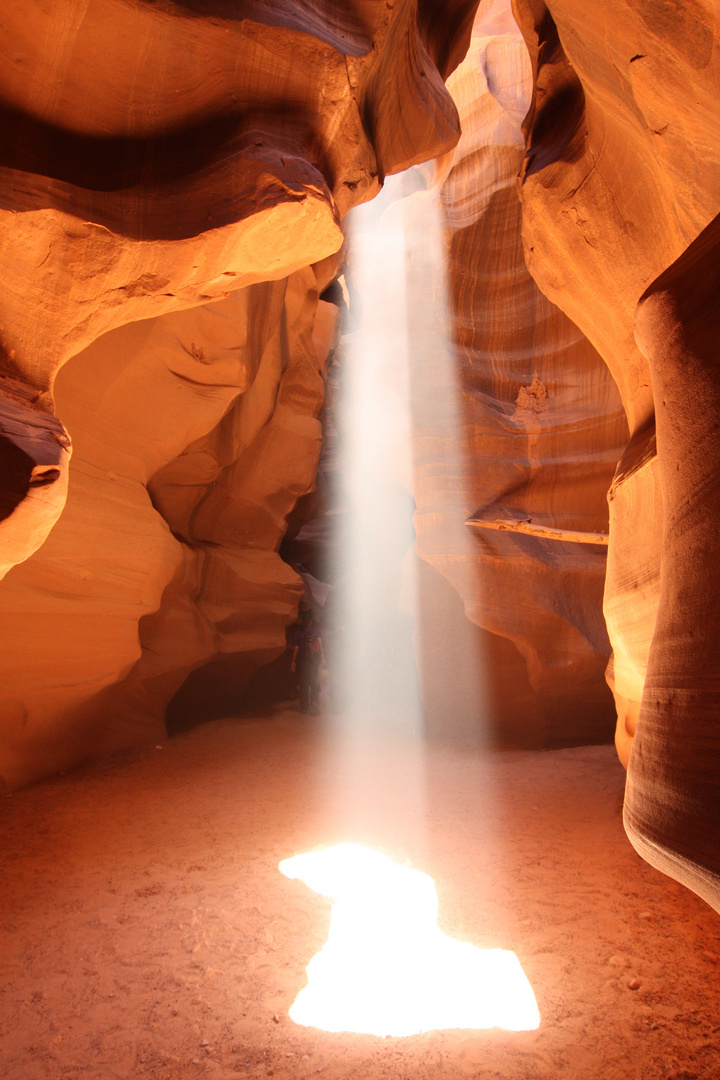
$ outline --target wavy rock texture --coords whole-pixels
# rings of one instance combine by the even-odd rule
[[[634,309],[643,291],[715,215],[719,206],[717,116],[718,59],[712,44],[719,20],[710,4],[613,4],[591,12],[570,2],[519,2],[514,6],[533,61],[536,92],[526,124],[527,156],[521,187],[527,265],[545,293],[571,317],[599,350],[618,383],[633,439],[654,445],[654,408],[651,370],[633,335]],[[613,489],[613,526],[609,555],[605,612],[615,659],[609,674],[618,705],[617,746],[626,763],[637,719],[660,592],[659,533],[662,511],[657,463],[646,453],[641,468],[635,468],[636,440],[621,463]],[[656,524],[640,549],[631,523],[642,515]],[[624,515],[629,524],[614,526]]]
[[[433,358],[442,354],[441,327],[428,316],[423,296],[433,293],[432,264],[422,266],[427,209],[419,208],[419,224],[408,226],[410,249],[410,308],[417,383],[415,387],[416,521],[428,631],[422,644],[425,700],[433,728],[447,732],[482,732],[503,744],[545,746],[606,739],[612,729],[612,704],[603,676],[610,649],[601,614],[605,548],[476,528],[469,534],[465,518],[504,519],[520,517],[565,530],[608,531],[606,493],[628,431],[614,381],[594,348],[562,312],[542,295],[524,266],[516,178],[523,159],[522,121],[530,101],[531,81],[527,54],[507,1],[482,6],[467,57],[447,83],[460,112],[464,132],[439,195],[447,238],[455,356],[445,368]]]
[[[455,0],[451,18],[438,20],[433,3],[363,1],[343,14],[333,5],[308,2],[228,4],[148,3],[137,0],[78,0],[52,7],[33,1],[3,5],[0,21],[4,49],[0,64],[0,264],[4,285],[0,306],[0,380],[18,381],[31,402],[52,413],[52,385],[56,372],[69,357],[115,326],[212,300],[257,281],[278,280],[337,251],[343,242],[338,219],[351,205],[373,195],[385,174],[450,148],[458,137],[457,115],[441,79],[465,51],[475,0]],[[53,498],[58,512],[62,504],[62,485]]]
[[[277,555],[288,512],[312,485],[318,455],[322,373],[337,313],[317,296],[336,271],[343,213],[378,191],[384,175],[452,148],[459,134],[458,115],[442,81],[466,51],[476,1],[455,0],[449,10],[428,0],[363,0],[348,6],[308,0],[189,1],[77,0],[55,5],[7,3],[0,14],[0,263],[4,286],[0,304],[0,452],[7,484],[0,496],[0,565],[16,565],[0,593],[4,655],[0,773],[11,786],[55,770],[89,753],[131,743],[161,729],[163,710],[189,671],[212,657],[232,656],[236,688],[285,646],[284,630],[296,613],[302,583]],[[52,416],[55,404],[76,446],[67,507],[46,544],[37,551],[64,507],[70,441],[62,424]]]
[[[717,354],[720,325],[720,220],[718,216],[641,298],[636,319],[636,337],[651,366],[657,411],[658,468],[664,514],[662,535],[660,600],[645,682],[645,693],[629,765],[625,813],[626,831],[640,853],[651,863],[695,890],[720,912],[720,807],[717,796],[720,773],[720,663],[717,652],[720,635],[720,576],[717,571],[717,541],[720,524],[720,428],[717,417],[720,388]]]
[[[319,301],[314,273],[308,268],[281,282],[252,286],[219,303],[123,327],[102,337],[65,367],[56,382],[56,400],[76,434],[68,502],[61,519],[41,550],[9,574],[0,593],[4,658],[2,714],[5,718],[3,776],[12,785],[57,768],[88,751],[103,751],[162,734],[166,704],[194,666],[221,653],[233,655],[238,691],[258,666],[285,649],[285,626],[293,620],[302,591],[300,579],[276,554],[290,508],[313,484],[319,451],[325,353],[318,355],[312,338],[315,323],[334,319],[336,309]]]
[[[525,245],[529,268],[545,293],[568,313],[596,346],[617,379],[633,437],[613,483],[612,525],[605,607],[615,655],[614,683],[619,715],[617,744],[628,765],[627,828],[640,851],[720,907],[717,871],[717,822],[710,810],[709,791],[720,774],[720,758],[710,730],[719,721],[716,694],[715,623],[706,610],[716,572],[707,551],[706,531],[716,502],[713,456],[697,472],[694,458],[716,453],[711,436],[718,389],[708,373],[707,337],[716,317],[716,239],[710,224],[720,209],[717,90],[720,80],[718,11],[711,2],[648,4],[640,0],[592,7],[569,0],[515,0],[515,9],[532,57],[536,92],[526,126],[528,154],[521,185]],[[700,413],[708,418],[691,449],[682,435]],[[657,413],[657,454],[652,453]],[[631,742],[637,724],[638,752]],[[637,310],[638,334],[632,333]]]

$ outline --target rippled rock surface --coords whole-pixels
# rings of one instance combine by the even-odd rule
[[[610,675],[618,705],[617,745],[628,766],[626,826],[640,853],[720,907],[717,788],[720,766],[716,595],[719,581],[712,537],[717,535],[717,369],[718,271],[717,216],[720,211],[718,108],[720,22],[716,5],[706,2],[651,4],[638,0],[592,7],[572,0],[516,0],[515,11],[527,42],[533,67],[535,94],[525,125],[527,153],[520,185],[527,264],[541,289],[577,323],[608,363],[620,390],[632,435],[612,486],[610,545],[605,610],[615,657]]]
[[[234,655],[237,687],[248,681],[256,666],[281,652],[301,593],[300,579],[277,555],[288,512],[313,485],[319,449],[323,375],[335,314],[317,297],[336,272],[345,211],[378,192],[385,175],[451,149],[460,134],[457,111],[443,84],[467,48],[476,3],[364,0],[351,6],[305,0],[192,3],[96,0],[50,6],[33,1],[3,5],[0,69],[0,263],[4,282],[0,308],[0,564],[8,573],[0,597],[4,666],[0,704],[0,776],[11,786],[54,771],[86,755],[145,738],[162,729],[164,708],[191,669],[213,657]],[[70,442],[76,447],[68,485]]]
[[[424,297],[433,293],[433,266],[422,266],[425,211],[408,209],[408,234],[414,237],[409,275],[411,323],[417,344],[414,411],[417,426],[416,519],[423,591],[428,607],[420,667],[432,730],[522,746],[545,746],[606,739],[612,731],[612,702],[603,677],[610,649],[601,610],[606,557],[604,545],[573,542],[587,534],[608,534],[607,490],[628,433],[621,402],[608,368],[582,332],[540,292],[525,266],[516,178],[525,158],[521,124],[531,102],[532,84],[528,55],[508,3],[501,1],[481,8],[466,59],[447,82],[461,115],[463,134],[437,194],[449,257],[449,307],[453,357],[445,367],[438,365],[440,326],[429,321]],[[534,523],[542,535],[524,534],[511,528],[518,521]]]

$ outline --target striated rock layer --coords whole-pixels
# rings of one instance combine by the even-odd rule
[[[8,2],[0,14],[0,263],[4,282],[0,310],[0,569],[12,568],[0,589],[3,674],[0,702],[0,777],[12,787],[94,753],[160,732],[165,707],[189,671],[212,657],[233,656],[238,688],[282,649],[302,591],[300,579],[277,555],[289,510],[313,484],[319,446],[323,372],[336,312],[317,297],[337,271],[344,212],[377,192],[386,174],[451,149],[460,134],[457,112],[442,82],[466,50],[476,0],[455,0],[450,8],[425,0],[364,0],[350,7],[302,0],[148,4],[139,0],[80,0],[54,5]],[[68,485],[70,438],[76,453]]]
[[[212,300],[257,281],[278,280],[337,251],[343,242],[338,219],[351,205],[373,195],[385,174],[451,148],[458,136],[458,117],[442,81],[466,48],[475,1],[456,0],[450,18],[438,19],[433,3],[366,1],[344,17],[330,5],[219,4],[202,14],[186,3],[147,4],[139,0],[76,0],[52,8],[33,0],[6,4],[0,16],[4,52],[0,60],[0,264],[4,285],[0,306],[0,390],[11,393],[10,411],[17,410],[17,394],[51,413],[53,377],[67,359],[114,326]],[[55,517],[62,506],[61,488],[54,498]]]
[[[628,767],[625,827],[640,853],[720,907],[717,532],[720,143],[717,135],[720,20],[711,0],[513,1],[513,9],[528,48],[533,94],[525,98],[526,62],[505,5],[483,3],[468,65],[458,71],[453,89],[468,132],[454,159],[459,114],[444,85],[468,46],[476,0],[363,0],[347,6],[319,1],[73,0],[57,5],[9,0],[0,13],[0,269],[0,538],[2,677],[0,696],[0,777],[10,787],[162,730],[164,711],[189,672],[208,662],[231,671],[236,689],[282,650],[303,586],[277,555],[289,512],[315,482],[324,369],[337,315],[318,296],[337,272],[343,214],[378,191],[386,175],[439,155],[447,242],[461,379],[461,408],[442,367],[444,283],[431,281],[436,306],[416,302],[417,366],[415,387],[417,544],[433,632],[421,641],[431,724],[457,736],[480,714],[523,743],[594,739],[604,725],[600,675],[609,646],[597,610],[605,554],[568,535],[610,532],[604,607],[613,658],[607,672],[618,710],[617,745]],[[408,230],[427,229],[431,197],[417,194],[406,207]],[[609,531],[602,499],[626,433],[615,390],[598,357],[608,364],[631,434],[610,486]],[[429,280],[419,244],[410,248],[409,290]],[[454,717],[441,712],[442,691],[464,700]],[[514,185],[519,170],[523,253]]]
[[[567,542],[567,536],[608,532],[606,492],[628,431],[614,380],[594,348],[571,321],[541,294],[524,265],[516,177],[523,162],[524,143],[520,125],[528,109],[532,87],[527,52],[506,0],[481,6],[467,57],[448,82],[464,129],[439,195],[449,260],[449,283],[454,354],[448,367],[439,364],[441,327],[429,317],[426,296],[433,293],[433,264],[426,257],[427,208],[408,229],[410,249],[410,322],[416,354],[414,395],[418,552],[424,562],[419,598],[427,605],[421,667],[432,729],[448,733],[481,733],[506,745],[545,746],[606,739],[612,731],[612,702],[603,678],[610,650],[601,611],[606,549],[598,544]],[[557,540],[486,528],[485,524],[520,520],[556,530]]]
[[[544,292],[573,318],[609,364],[622,396],[632,436],[611,490],[611,530],[605,609],[615,656],[611,676],[618,705],[618,748],[628,764],[626,828],[641,853],[720,907],[716,790],[720,767],[716,620],[713,609],[717,575],[710,537],[715,534],[717,450],[714,444],[718,391],[712,370],[717,330],[717,215],[720,210],[718,107],[720,17],[710,0],[655,5],[636,0],[592,6],[569,0],[515,0],[514,7],[533,62],[535,96],[525,125],[527,155],[520,186],[526,256],[530,270]]]
[[[0,630],[6,665],[1,702],[6,779],[13,784],[62,766],[88,750],[103,751],[164,733],[165,705],[194,666],[219,654],[234,654],[239,690],[258,665],[285,648],[285,627],[294,617],[302,591],[301,581],[277,554],[289,508],[313,483],[320,446],[319,420],[326,350],[316,352],[312,329],[337,310],[319,301],[315,274],[308,268],[283,281],[238,290],[221,303],[126,326],[102,337],[65,367],[56,381],[56,400],[77,436],[65,513],[41,549],[7,576],[0,594]]]
[[[626,832],[644,858],[692,888],[720,911],[720,807],[717,796],[720,773],[720,662],[717,657],[720,634],[720,577],[717,571],[717,540],[720,521],[720,427],[715,406],[720,400],[720,380],[717,357],[720,328],[720,216],[716,218],[640,298],[636,319],[636,338],[651,367],[656,400],[658,465],[664,517],[662,535],[660,596],[637,731],[629,764],[625,816]]]

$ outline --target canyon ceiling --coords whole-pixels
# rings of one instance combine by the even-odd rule
[[[0,776],[11,789],[89,757],[164,735],[166,714],[193,679],[228,679],[236,695],[279,661],[304,591],[303,579],[279,552],[326,514],[323,446],[328,377],[341,361],[342,303],[331,287],[344,269],[347,212],[377,194],[387,176],[407,170],[408,319],[423,357],[438,330],[423,307],[423,214],[430,198],[443,215],[460,411],[441,407],[447,395],[428,362],[413,389],[415,545],[432,637],[417,643],[429,732],[459,741],[488,725],[498,746],[557,746],[606,738],[613,690],[617,714],[616,745],[628,772],[624,824],[635,847],[651,862],[720,907],[720,577],[716,554],[720,523],[720,136],[720,14],[713,0],[512,0],[284,0],[8,0],[0,13],[0,265],[0,637]],[[481,703],[467,674],[473,654],[483,655],[489,686]],[[452,437],[458,449],[449,466],[436,449]]]

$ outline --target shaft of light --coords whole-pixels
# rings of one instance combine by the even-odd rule
[[[324,750],[328,789],[334,796],[333,822],[342,824],[341,835],[367,839],[369,834],[393,828],[412,846],[423,832],[425,816],[424,723],[415,653],[415,580],[408,330],[404,220],[397,178],[390,178],[378,199],[353,211],[348,227],[351,254],[349,275],[353,331],[342,336],[341,391],[335,418],[339,436],[338,507],[334,545],[338,560],[330,604],[328,656],[334,710],[324,718]],[[392,771],[377,767],[377,741],[388,738],[403,746]]]

